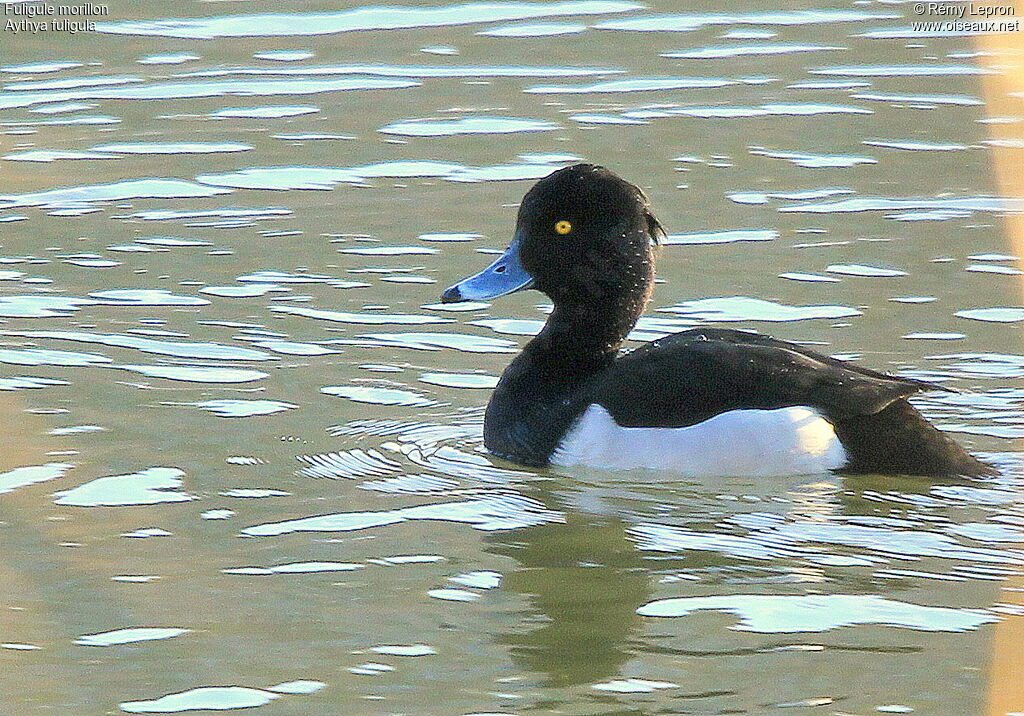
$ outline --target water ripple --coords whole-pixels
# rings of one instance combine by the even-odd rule
[[[201,687],[177,693],[168,694],[153,700],[131,701],[122,702],[118,705],[121,710],[130,713],[172,713],[197,710],[228,710],[257,707],[265,705],[283,694],[306,694],[315,692],[324,686],[323,682],[304,680],[284,683],[264,689],[236,686]]]
[[[949,65],[877,65],[843,66],[828,67],[809,70],[813,74],[859,77],[911,77],[934,76],[978,75],[992,73],[994,71],[974,65],[947,64]]]
[[[127,180],[110,184],[92,185],[49,190],[16,195],[0,195],[0,202],[7,202],[7,208],[14,207],[40,206],[50,208],[88,206],[98,202],[123,201],[129,199],[152,198],[193,198],[208,197],[226,194],[229,190],[176,179],[153,178]]]
[[[779,232],[773,229],[749,229],[747,230],[732,230],[702,233],[668,235],[662,243],[666,245],[686,245],[731,243],[743,241],[769,241],[779,237]]]
[[[773,103],[756,106],[728,106],[722,105],[631,110],[623,113],[623,117],[640,119],[685,116],[709,119],[744,118],[767,116],[807,116],[831,114],[871,114],[872,110],[858,106],[812,103]]]
[[[44,338],[97,344],[132,349],[142,352],[188,358],[219,360],[264,360],[273,359],[270,355],[261,351],[212,343],[193,343],[162,341],[134,336],[113,334],[99,334],[71,331],[29,331],[25,332],[1,332],[5,335],[14,335],[35,338]]]
[[[780,206],[779,212],[816,213],[850,213],[870,211],[911,210],[923,209],[931,210],[983,211],[990,212],[1011,211],[1021,206],[1020,202],[1008,197],[969,196],[971,197],[923,198],[861,197],[828,202]]]
[[[103,477],[65,491],[54,493],[58,505],[87,507],[145,505],[173,502],[184,502],[198,499],[193,495],[177,490],[183,483],[184,472],[176,468],[154,467],[135,473]]]
[[[662,57],[673,58],[696,59],[730,58],[730,57],[770,55],[842,50],[848,49],[843,47],[813,44],[779,43],[741,46],[735,45],[722,45],[705,47],[694,50],[684,50],[662,53]]]
[[[511,494],[497,494],[467,501],[432,504],[379,512],[357,512],[323,515],[282,522],[257,525],[243,529],[242,534],[250,536],[273,536],[297,532],[342,531],[351,531],[396,524],[412,520],[434,520],[470,524],[474,529],[489,531],[512,529],[565,520],[561,513],[549,510],[540,503],[522,496]]]
[[[448,348],[471,353],[515,353],[518,349],[518,345],[511,341],[463,334],[445,333],[424,333],[411,332],[407,333],[377,333],[360,335],[359,338],[372,340],[375,344],[387,347],[402,347],[420,350],[437,350],[443,348]]]
[[[193,39],[209,39],[221,37],[241,37],[308,36],[360,31],[439,27],[564,15],[582,15],[616,13],[642,8],[640,4],[618,0],[570,0],[561,2],[527,2],[495,3],[481,2],[435,7],[365,7],[336,12],[225,16],[190,19],[172,19],[107,23],[96,23],[96,31],[113,34],[158,36]]]
[[[75,466],[65,463],[48,463],[43,465],[26,466],[0,473],[0,495],[22,487],[61,478]]]
[[[189,629],[175,628],[142,627],[121,629],[100,633],[84,635],[74,641],[76,645],[105,647],[147,641],[163,640],[173,638],[189,632]]]
[[[453,136],[463,134],[503,134],[523,132],[538,132],[557,130],[558,125],[545,121],[506,117],[487,117],[481,116],[452,120],[413,119],[400,121],[381,127],[378,131],[384,134],[424,137]]]
[[[135,372],[150,377],[178,381],[202,383],[240,383],[249,382],[265,378],[269,375],[260,371],[245,369],[198,366],[168,365],[116,365],[111,368]]]
[[[449,78],[534,77],[570,77],[593,76],[624,73],[623,69],[613,68],[565,66],[488,65],[446,66],[370,64],[346,65],[309,66],[284,68],[246,67],[222,68],[185,73],[180,77],[251,75],[305,76],[353,74],[408,78]]]
[[[182,83],[159,83],[107,88],[100,87],[85,89],[18,93],[0,98],[0,109],[26,107],[42,103],[105,99],[110,100],[168,100],[191,99],[231,96],[258,96],[303,95],[342,91],[367,90],[402,89],[419,86],[419,82],[411,79],[355,78],[345,78],[324,79],[256,79]]]
[[[65,317],[72,311],[80,310],[84,306],[98,305],[98,301],[90,299],[66,296],[23,295],[25,296],[0,296],[0,317],[31,318]]]
[[[743,24],[792,26],[888,19],[895,19],[902,16],[896,14],[859,11],[818,9],[820,10],[807,10],[734,14],[721,13],[717,14],[684,14],[653,16],[622,20],[614,20],[602,22],[595,25],[597,29],[651,32],[688,32],[712,25],[734,25]]]
[[[321,387],[320,392],[325,394],[343,397],[355,402],[382,405],[391,405],[411,407],[422,407],[436,405],[436,402],[416,392],[392,388],[384,388],[368,386],[339,385]]]
[[[694,88],[717,88],[739,83],[737,80],[714,78],[686,77],[672,77],[668,78],[642,78],[606,81],[587,85],[543,85],[531,87],[523,91],[529,94],[588,94],[638,92]]]
[[[638,615],[657,617],[679,617],[701,610],[724,611],[742,617],[732,629],[763,633],[823,632],[842,627],[864,624],[874,624],[926,631],[960,632],[997,620],[993,614],[983,611],[918,605],[886,599],[875,595],[832,595],[728,595],[657,600],[644,605],[637,610]]]
[[[191,403],[191,405],[210,412],[220,417],[249,417],[273,414],[300,407],[297,405],[281,401],[236,399],[222,399]]]
[[[366,451],[356,448],[350,450],[325,454],[300,456],[296,459],[307,465],[298,473],[310,477],[342,478],[351,479],[363,477],[376,477],[393,474],[401,469],[402,464],[386,457],[374,448]]]
[[[0,348],[0,363],[36,366],[46,365],[51,366],[85,366],[111,363],[112,359],[106,356],[95,354],[55,350],[35,349],[14,349]]]
[[[667,312],[676,313],[706,321],[732,322],[743,321],[758,321],[781,322],[814,319],[832,319],[862,315],[861,311],[849,307],[824,305],[804,306],[791,306],[755,298],[736,296],[735,297],[711,298],[683,302],[675,306],[657,310]]]
[[[515,24],[492,28],[476,33],[481,36],[502,37],[545,37],[581,33],[587,31],[587,26],[579,23],[533,23],[531,24]]]
[[[199,184],[221,187],[256,189],[292,189],[327,190],[340,183],[363,184],[373,178],[444,178],[459,181],[513,180],[529,178],[541,178],[555,170],[559,166],[542,164],[528,164],[486,167],[471,167],[447,162],[427,161],[392,161],[358,167],[343,168],[321,167],[256,167],[218,175],[201,175],[195,179]]]
[[[453,319],[416,314],[355,313],[314,309],[304,307],[274,306],[269,309],[274,312],[300,316],[333,322],[366,325],[404,324],[413,325],[450,323]]]

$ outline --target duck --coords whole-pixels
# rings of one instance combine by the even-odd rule
[[[610,470],[655,469],[693,478],[712,476],[763,477],[831,472],[932,477],[993,475],[995,468],[971,455],[921,414],[907,399],[922,392],[950,390],[931,382],[887,374],[812,351],[803,346],[745,330],[700,326],[663,337],[626,352],[621,348],[651,299],[657,248],[666,235],[643,190],[600,165],[581,163],[558,169],[533,185],[520,203],[513,239],[492,265],[444,290],[441,302],[483,301],[530,288],[545,294],[554,306],[545,324],[507,367],[493,391],[484,414],[484,446],[492,455],[523,466],[583,467]]]

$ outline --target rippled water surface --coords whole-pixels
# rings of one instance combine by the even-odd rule
[[[991,180],[992,151],[1020,141],[1024,117],[987,114],[981,83],[988,72],[970,37],[909,37],[906,3],[718,4],[713,11],[664,2],[601,0],[373,5],[178,2],[114,4],[94,33],[0,36],[0,564],[5,592],[0,617],[0,700],[3,713],[158,713],[258,708],[264,714],[776,714],[803,707],[822,713],[979,714],[1003,664],[1021,658],[1024,526],[1019,444],[1024,428],[1019,272],[1002,228],[1016,209]],[[578,159],[603,163],[644,187],[668,230],[653,304],[631,338],[644,341],[702,323],[760,329],[877,368],[940,382],[965,392],[921,397],[917,404],[941,427],[1004,468],[1001,477],[965,482],[823,475],[764,480],[684,480],[660,473],[538,472],[490,459],[481,447],[482,409],[499,374],[551,308],[530,292],[486,304],[439,305],[439,291],[507,245],[518,201],[532,181]]]

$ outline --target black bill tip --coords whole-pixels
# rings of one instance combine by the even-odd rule
[[[458,285],[450,287],[443,292],[441,296],[441,303],[444,304],[461,302],[465,300],[462,296]]]

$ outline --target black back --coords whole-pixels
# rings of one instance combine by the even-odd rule
[[[797,345],[755,333],[731,329],[699,328],[684,331],[645,345],[623,356],[592,381],[582,400],[597,403],[606,408],[618,424],[627,427],[681,427],[696,424],[722,412],[745,408],[771,409],[799,405],[814,408],[831,421],[878,412],[896,400],[924,390],[946,390],[938,385],[891,376],[833,359]]]

